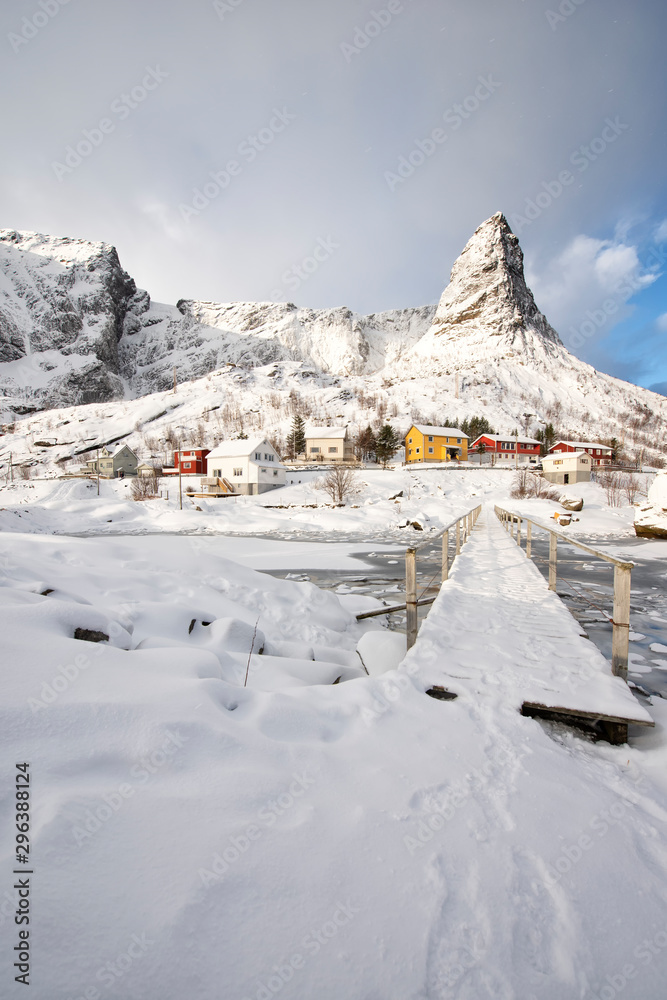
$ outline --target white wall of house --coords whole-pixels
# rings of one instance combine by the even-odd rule
[[[207,458],[207,474],[209,478],[227,479],[238,493],[249,495],[263,493],[286,484],[286,471],[273,447],[263,439],[256,441],[239,441],[223,442],[210,452]]]
[[[561,453],[560,455],[544,456],[542,460],[544,478],[556,484],[565,485],[591,480],[591,456],[581,452],[574,453]]]
[[[305,427],[306,447],[305,453],[307,461],[313,461],[331,463],[354,460],[354,450],[345,428]]]

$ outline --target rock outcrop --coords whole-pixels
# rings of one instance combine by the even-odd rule
[[[657,538],[667,538],[667,471],[662,471],[657,474],[655,479],[648,491],[647,503],[639,505],[635,515],[635,531],[638,536]]]

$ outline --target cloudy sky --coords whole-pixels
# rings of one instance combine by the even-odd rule
[[[283,299],[316,308],[344,304],[362,313],[438,301],[453,262],[480,221],[501,209],[520,238],[535,299],[572,351],[602,370],[667,393],[667,220],[664,40],[667,26],[665,0],[158,0],[8,0],[0,6],[4,119],[0,226],[111,242],[134,279],[158,301]]]

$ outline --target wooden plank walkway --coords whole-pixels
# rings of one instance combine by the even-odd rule
[[[484,507],[470,539],[456,561],[429,614],[421,626],[417,642],[404,661],[403,668],[417,672],[429,687],[438,686],[462,698],[473,700],[480,706],[511,708],[527,714],[567,717],[588,722],[600,722],[611,742],[622,742],[627,735],[627,724],[653,725],[653,721],[622,678],[611,675],[611,665],[583,634],[578,623],[539,572],[503,528],[490,507]]]

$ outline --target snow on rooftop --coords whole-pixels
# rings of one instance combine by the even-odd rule
[[[307,426],[304,431],[306,439],[316,439],[320,438],[327,439],[341,439],[346,437],[347,431],[347,427],[327,427]]]
[[[610,452],[612,451],[611,447],[597,442],[590,442],[570,441],[560,440],[555,443],[550,450],[552,450],[560,445],[564,445],[578,449],[585,449],[589,448],[596,449],[601,449]]]
[[[252,439],[241,439],[222,441],[212,450],[206,456],[207,460],[229,457],[242,457],[247,456],[259,448],[270,448],[274,450],[264,437],[257,437]]]
[[[430,436],[452,436],[464,438],[468,439],[468,436],[459,429],[450,427],[441,427],[425,425],[420,425],[414,424],[413,426],[421,433]]]
[[[482,437],[495,442],[506,441],[512,441],[516,443],[517,439],[520,444],[541,444],[538,440],[522,436],[518,438],[511,434],[499,435],[484,433],[477,437],[473,443],[477,443]]]

